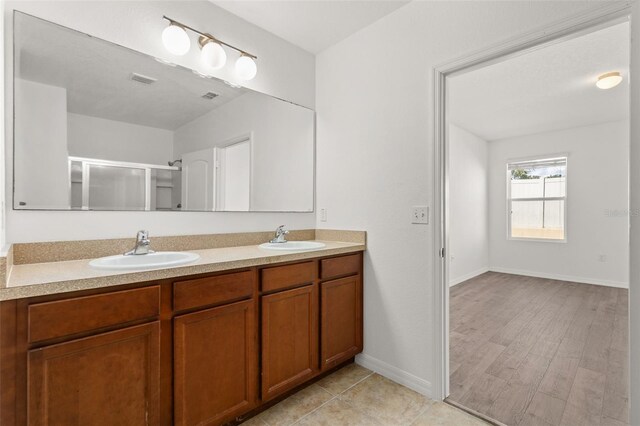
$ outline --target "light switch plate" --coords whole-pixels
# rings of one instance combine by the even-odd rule
[[[326,222],[327,220],[327,209],[323,208],[321,209],[320,210],[320,221],[322,222]]]
[[[412,206],[412,224],[429,224],[429,206]]]

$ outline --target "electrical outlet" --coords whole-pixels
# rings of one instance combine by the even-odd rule
[[[326,222],[327,220],[327,209],[323,208],[321,209],[320,210],[320,221],[322,222]]]
[[[429,224],[429,206],[412,206],[412,224]]]

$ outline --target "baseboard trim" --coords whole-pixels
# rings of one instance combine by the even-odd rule
[[[618,288],[623,288],[628,289],[629,287],[628,283],[615,281],[608,281],[597,279],[556,274],[531,271],[491,266],[488,270],[493,272],[510,274],[534,277],[558,280],[572,282],[587,284],[604,286]]]
[[[360,365],[373,371],[393,381],[417,392],[429,398],[432,398],[432,387],[431,383],[412,374],[398,368],[366,354],[361,354],[356,356],[355,362]]]
[[[479,269],[470,273],[466,274],[461,277],[449,281],[449,287],[452,287],[456,285],[480,275],[489,271],[491,269],[488,267],[483,267]]]

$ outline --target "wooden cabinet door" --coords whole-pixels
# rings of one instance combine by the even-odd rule
[[[262,400],[266,401],[302,383],[314,375],[318,370],[318,332],[317,309],[317,286],[310,285],[305,287],[273,294],[262,297]]]
[[[255,303],[250,300],[178,316],[174,320],[174,405],[176,425],[218,425],[228,421],[248,411],[254,407],[256,400],[258,374],[257,369],[258,362],[256,345],[257,333],[255,318]]]
[[[159,425],[160,349],[160,339],[159,322],[154,322],[28,351],[28,425],[86,425],[123,426]]]
[[[329,369],[350,358],[362,351],[362,327],[362,291],[361,276],[356,276],[325,282],[321,284],[320,302],[321,306],[321,362],[323,370]]]

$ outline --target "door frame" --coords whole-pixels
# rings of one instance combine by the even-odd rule
[[[449,235],[449,193],[448,157],[447,106],[446,78],[525,54],[610,25],[616,22],[630,21],[634,1],[625,2],[607,3],[585,12],[520,35],[437,66],[433,70],[434,116],[434,208],[434,273],[434,318],[435,328],[433,345],[434,379],[432,386],[432,399],[443,401],[449,394],[449,263],[448,259]]]

